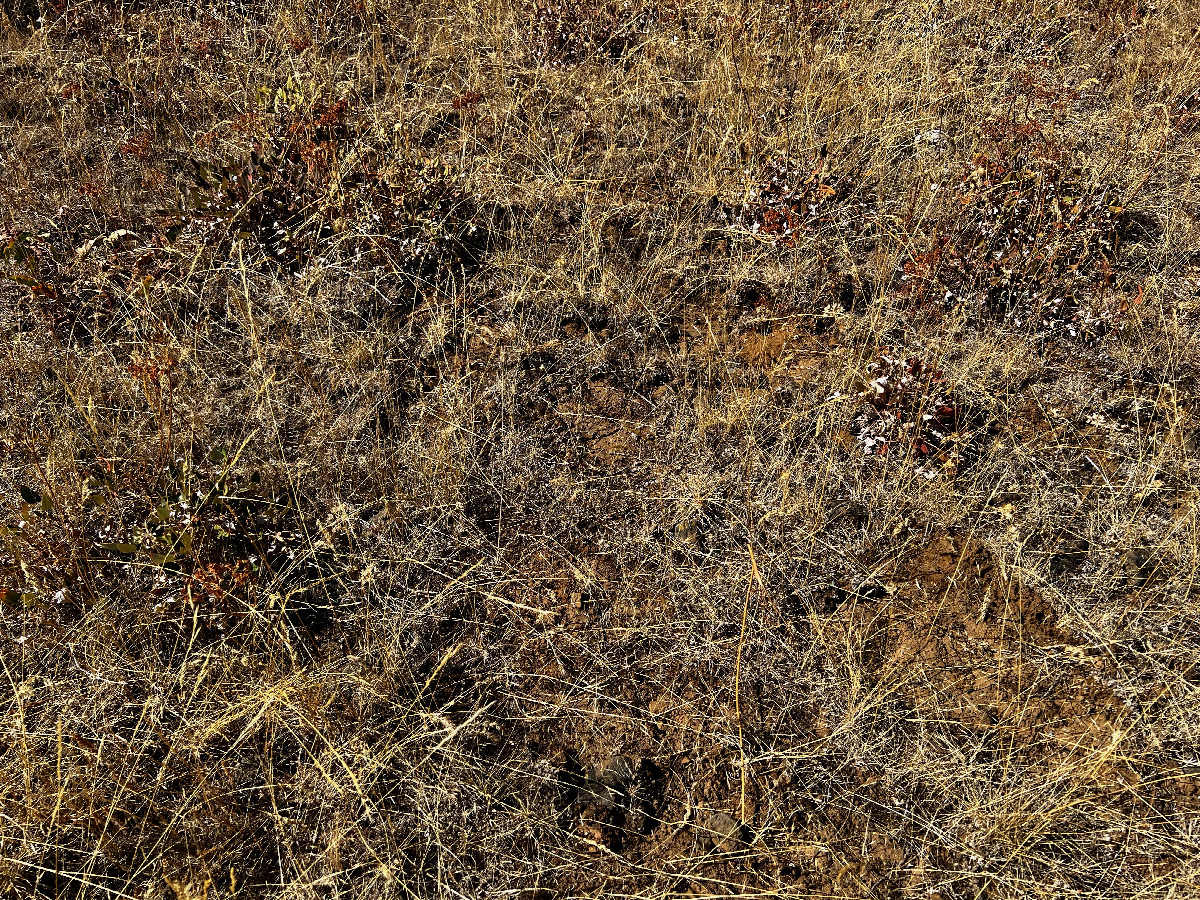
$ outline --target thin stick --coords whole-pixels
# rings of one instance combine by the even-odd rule
[[[746,810],[747,759],[745,752],[742,719],[740,708],[740,679],[742,655],[744,646],[751,593],[753,584],[757,581],[761,587],[761,579],[752,546],[748,546],[751,563],[751,578],[748,582],[742,613],[741,627],[735,665],[735,716],[737,720],[741,776],[739,817],[742,824],[747,823]]]

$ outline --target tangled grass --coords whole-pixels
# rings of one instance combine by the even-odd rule
[[[0,894],[16,898],[483,897],[1185,897],[1200,889],[1200,595],[1197,591],[1200,364],[1197,10],[1180,0],[954,2],[769,0],[524,4],[271,0],[268,4],[15,0],[0,18],[0,333]]]

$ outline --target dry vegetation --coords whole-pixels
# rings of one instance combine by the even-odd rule
[[[730,896],[991,898],[1200,896],[1200,593],[1197,589],[1200,452],[1200,9],[1190,0],[897,0],[563,0],[559,5],[439,0],[5,0],[0,39],[0,895],[16,898],[501,898]]]

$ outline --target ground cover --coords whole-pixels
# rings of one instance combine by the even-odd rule
[[[1200,464],[1200,14],[1190,2],[702,0],[534,3],[270,0],[267,4],[12,0],[0,24],[0,894],[19,898],[434,897],[1185,897],[1200,891],[1200,600],[1197,585]]]

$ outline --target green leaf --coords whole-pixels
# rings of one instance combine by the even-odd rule
[[[129,543],[99,543],[95,545],[102,549],[125,554],[132,554],[138,549],[137,545]]]
[[[215,464],[223,464],[228,458],[228,452],[222,448],[218,447],[212,449],[208,455],[209,460]]]
[[[23,485],[18,488],[23,500],[31,505],[35,505],[41,503],[42,499],[42,495],[36,491]]]
[[[166,553],[150,553],[150,559],[151,563],[156,566],[164,566],[175,561],[175,554],[170,552]]]
[[[28,607],[34,605],[38,598],[37,592],[25,592],[9,589],[0,590],[0,604],[16,606],[18,605]]]

